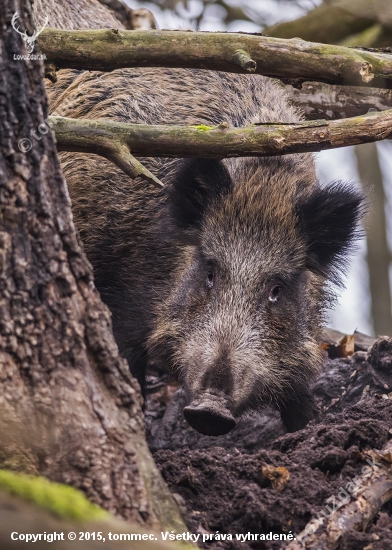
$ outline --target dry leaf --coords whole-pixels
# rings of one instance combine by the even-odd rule
[[[355,343],[355,339],[354,335],[346,335],[339,341],[339,345],[338,345],[341,355],[339,356],[343,357],[346,357],[351,356],[354,352]]]
[[[327,351],[330,358],[344,358],[353,355],[355,348],[355,334],[351,335],[346,335],[342,337],[339,341],[335,343],[329,342],[324,342],[321,344],[321,348]]]
[[[287,484],[290,478],[290,473],[286,468],[282,467],[275,467],[271,465],[264,464],[262,467],[262,472],[264,476],[268,478],[271,482],[273,489],[279,492],[283,491]]]

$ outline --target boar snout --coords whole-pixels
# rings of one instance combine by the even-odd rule
[[[231,431],[236,425],[236,421],[229,410],[225,407],[222,407],[220,402],[215,402],[214,400],[206,399],[194,401],[183,409],[183,413],[185,418],[190,425],[192,427],[200,433],[204,435],[213,436],[223,435]]]

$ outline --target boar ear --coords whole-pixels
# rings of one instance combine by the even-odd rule
[[[193,159],[185,159],[181,165],[172,185],[168,191],[169,197],[169,203],[171,211],[171,217],[176,227],[183,230],[188,231],[196,230],[200,228],[203,217],[208,206],[217,198],[224,195],[230,190],[232,183],[231,178],[227,169],[221,161],[212,159],[198,158]]]
[[[298,206],[298,212],[301,228],[306,241],[307,251],[307,268],[325,276],[335,276],[340,268],[344,268],[345,260],[345,254],[353,242],[360,237],[361,233],[358,229],[358,223],[363,214],[363,196],[349,185],[337,182],[325,188],[317,186],[312,190],[311,194],[304,198]]]

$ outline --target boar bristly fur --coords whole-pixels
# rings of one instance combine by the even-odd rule
[[[139,179],[132,181],[113,164],[97,156],[67,153],[61,155],[63,170],[69,187],[75,222],[94,270],[96,285],[112,313],[114,333],[120,350],[142,386],[149,363],[170,370],[183,383],[189,401],[183,412],[189,423],[200,432],[215,436],[231,430],[240,416],[271,404],[278,408],[289,431],[301,428],[313,417],[314,409],[309,384],[319,368],[321,353],[317,340],[325,306],[331,297],[329,282],[339,282],[347,253],[356,234],[362,198],[349,184],[337,183],[325,188],[317,182],[312,154],[295,154],[279,157],[214,160],[145,158],[140,160],[165,183],[165,191],[155,190]],[[258,75],[237,75],[199,70],[155,68],[117,70],[107,73],[59,70],[57,83],[48,86],[52,114],[90,119],[107,118],[131,123],[216,125],[225,122],[233,127],[266,122],[298,122],[301,114],[289,103],[282,85]],[[37,18],[48,14],[51,27],[108,26],[97,0],[37,0]],[[82,15],[71,17],[76,5]]]
[[[316,184],[310,187],[303,186],[298,173],[295,186],[294,168],[289,169],[290,160],[265,159],[236,162],[196,159],[184,162],[169,191],[169,220],[176,225],[172,235],[192,247],[188,263],[181,272],[168,299],[160,305],[157,328],[149,339],[157,361],[161,356],[176,369],[194,407],[206,407],[216,415],[212,401],[222,409],[224,402],[228,413],[234,418],[268,403],[274,403],[279,409],[288,428],[293,429],[304,424],[313,415],[308,385],[320,361],[320,349],[316,342],[317,328],[321,320],[323,302],[326,298],[324,288],[326,276],[337,277],[342,257],[355,232],[361,198],[348,187],[338,183],[324,190]],[[193,410],[185,409],[186,416],[193,414]]]

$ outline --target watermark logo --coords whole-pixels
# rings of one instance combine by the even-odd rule
[[[39,35],[44,29],[47,25],[49,20],[48,16],[47,16],[43,25],[34,31],[33,35],[29,36],[25,30],[23,33],[18,25],[19,13],[17,10],[14,15],[12,19],[11,24],[13,28],[17,33],[21,35],[24,42],[25,42],[28,55],[20,55],[14,54],[14,59],[24,59],[22,60],[37,59],[46,60],[46,55],[32,55],[35,47],[35,43]]]
[[[361,487],[361,484],[365,482],[369,478],[372,473],[372,469],[377,471],[378,469],[382,467],[382,463],[376,461],[373,454],[370,459],[365,459],[369,466],[363,466],[362,471],[363,476],[359,479],[357,475],[343,487],[339,487],[338,501],[334,495],[327,499],[327,505],[317,514],[317,518],[312,519],[307,525],[300,535],[295,534],[295,538],[304,548],[306,539],[313,535],[324,521],[324,519],[328,519],[338,510],[349,503],[352,497],[356,499],[360,493],[361,495],[365,487]]]
[[[50,124],[49,119],[45,119],[43,123],[38,126],[37,130],[30,130],[30,138],[22,138],[18,143],[19,150],[24,153],[29,152],[33,147],[35,143],[35,140],[39,141],[42,139],[42,135],[48,134],[50,128]],[[78,99],[80,99],[80,92],[76,89],[53,111],[52,116],[56,116],[65,117],[71,115],[72,117],[72,112]]]

